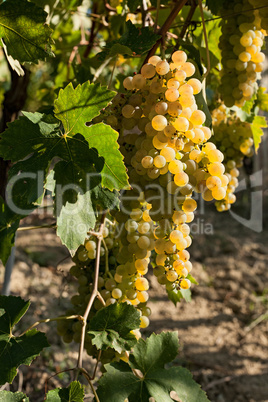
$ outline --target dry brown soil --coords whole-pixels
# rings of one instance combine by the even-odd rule
[[[190,369],[196,379],[207,392],[209,399],[214,402],[268,402],[268,322],[267,318],[268,298],[268,236],[267,223],[261,233],[256,233],[244,227],[227,214],[217,214],[209,206],[203,226],[203,230],[210,223],[213,228],[213,234],[207,235],[203,234],[195,235],[191,251],[193,266],[193,274],[199,282],[199,286],[193,286],[192,303],[181,302],[175,307],[167,298],[164,290],[158,284],[154,276],[150,274],[151,290],[150,306],[152,310],[151,325],[143,334],[170,330],[177,331],[180,341],[180,352],[175,362]],[[69,306],[69,298],[74,292],[75,282],[68,274],[68,270],[71,265],[67,250],[60,243],[51,228],[18,233],[16,259],[11,286],[12,294],[31,300],[32,304],[22,323],[24,329],[35,321],[60,314]],[[48,339],[53,346],[34,362],[30,368],[26,367],[21,369],[11,389],[26,391],[33,402],[43,401],[46,380],[57,371],[74,367],[77,354],[77,344],[64,345],[56,333],[55,323],[41,325],[39,329],[48,330]],[[70,379],[70,372],[52,378],[49,382],[49,388],[66,385]],[[40,223],[40,219],[30,217],[23,223],[27,225]],[[86,356],[86,368],[91,370],[92,364]],[[0,284],[3,277],[3,269],[0,269]],[[89,395],[85,400],[93,400]],[[204,216],[199,216],[200,223]],[[64,257],[68,258],[59,264]]]

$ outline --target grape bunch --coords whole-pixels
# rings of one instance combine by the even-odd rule
[[[172,56],[171,64],[157,56],[151,57],[148,63],[143,66],[140,73],[126,78],[123,83],[127,91],[124,95],[119,93],[102,117],[107,123],[120,130],[119,144],[127,166],[132,190],[126,193],[126,199],[133,197],[132,210],[124,207],[124,199],[120,212],[115,215],[116,220],[125,224],[125,247],[120,252],[125,253],[124,258],[135,259],[136,270],[142,264],[146,274],[150,260],[155,262],[153,273],[157,276],[158,282],[166,286],[167,290],[172,291],[189,288],[191,284],[187,277],[192,268],[187,249],[192,243],[189,224],[193,219],[197,204],[193,196],[194,191],[200,193],[205,200],[222,200],[225,196],[229,178],[224,174],[223,155],[210,140],[211,130],[204,125],[206,118],[204,112],[198,109],[195,97],[201,90],[201,82],[195,78],[191,78],[195,72],[195,66],[187,60],[185,51],[176,51]]]
[[[243,160],[245,156],[252,157],[254,153],[253,146],[253,139],[251,125],[247,122],[243,122],[237,117],[231,115],[226,118],[226,113],[225,116],[225,120],[221,119],[214,125],[214,135],[212,138],[213,143],[221,150],[224,155],[224,162],[226,174],[229,180],[226,195],[223,199],[215,202],[217,210],[221,212],[230,209],[232,204],[236,201],[236,197],[234,193],[238,185],[239,169],[243,164]],[[224,114],[224,110],[215,113],[216,118],[218,118],[220,114]]]
[[[205,125],[206,115],[198,108],[195,97],[201,90],[201,82],[193,77],[196,66],[187,60],[185,51],[175,51],[170,63],[157,56],[152,56],[142,68],[140,73],[125,78],[123,84],[126,89],[125,94],[117,94],[109,106],[93,122],[104,121],[118,131],[120,149],[125,158],[131,189],[123,192],[120,197],[120,210],[110,210],[109,221],[104,233],[99,282],[99,290],[106,306],[116,302],[126,302],[136,307],[140,314],[140,328],[146,328],[149,324],[150,310],[147,305],[149,284],[146,274],[151,268],[159,284],[164,285],[167,291],[175,293],[190,288],[192,278],[190,274],[192,266],[188,249],[192,242],[189,223],[193,221],[197,205],[193,192],[200,193],[204,200],[222,200],[226,196],[229,180],[223,163],[223,154],[210,139],[212,131]],[[84,310],[88,302],[92,288],[96,244],[91,235],[78,250],[75,257],[76,265],[70,270],[79,282],[78,294],[71,299],[75,307],[68,313],[77,315]],[[79,321],[61,331],[64,340],[79,339]],[[90,315],[103,306],[97,298]],[[90,338],[85,346],[90,350]],[[137,329],[135,334],[138,338],[141,334]],[[68,325],[59,323],[59,327]]]
[[[257,89],[257,82],[264,67],[264,63],[265,56],[261,49],[263,45],[264,35],[260,25],[260,19],[256,12],[252,12],[252,4],[247,0],[236,0],[231,2],[226,0],[220,13],[222,17],[221,25],[222,31],[219,45],[222,55],[221,85],[219,87],[219,92],[223,101],[227,107],[237,106],[242,107],[246,101],[250,99]]]

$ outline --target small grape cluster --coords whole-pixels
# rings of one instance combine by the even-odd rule
[[[260,26],[260,19],[256,12],[252,12],[252,6],[248,0],[236,0],[231,2],[225,1],[224,5],[220,13],[223,17],[221,22],[222,32],[219,45],[222,53],[222,60],[221,83],[219,90],[222,99],[227,107],[237,106],[242,107],[246,101],[250,99],[257,89],[257,84],[256,82],[264,68],[264,63],[265,56],[261,49],[263,45],[264,34]]]
[[[211,139],[217,147],[221,150],[224,155],[224,162],[227,178],[228,176],[229,182],[227,188],[226,196],[221,200],[215,203],[217,210],[221,212],[230,209],[232,204],[236,201],[236,197],[234,193],[238,185],[239,169],[243,164],[243,160],[245,156],[252,157],[254,153],[253,146],[253,139],[251,125],[247,122],[243,122],[237,117],[230,115],[226,118],[226,112],[224,120],[220,118],[214,126],[214,135]],[[217,118],[222,114],[225,114],[223,108],[213,116]]]

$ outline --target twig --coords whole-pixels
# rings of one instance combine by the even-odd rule
[[[177,16],[180,11],[183,7],[186,4],[187,0],[181,0],[177,2],[176,3],[174,7],[171,11],[165,22],[159,31],[159,35],[161,35],[161,38],[157,40],[155,44],[149,52],[145,59],[143,64],[147,63],[150,57],[154,55],[158,47],[161,42],[163,37],[165,37],[166,34],[172,23]]]
[[[102,240],[105,251],[105,273],[107,274],[109,271],[109,260],[108,249],[105,241],[104,239]]]
[[[95,264],[95,270],[94,277],[93,290],[86,309],[83,318],[81,336],[81,340],[80,344],[77,365],[77,367],[80,371],[82,368],[83,358],[83,354],[85,338],[86,328],[88,316],[92,307],[93,303],[95,299],[98,295],[99,294],[98,289],[99,266],[100,262],[100,252],[102,240],[102,234],[105,222],[105,218],[106,214],[103,214],[102,217],[99,232],[96,255]]]
[[[216,385],[223,383],[228,382],[230,381],[236,377],[238,376],[226,376],[226,377],[216,380],[215,380],[211,382],[206,386],[204,388],[205,392],[206,391],[211,388],[215,386]]]
[[[25,227],[21,227],[16,230],[18,231],[34,230],[36,229],[51,228],[56,228],[56,223],[53,224],[47,225],[33,226]]]
[[[95,18],[92,22],[90,32],[89,40],[86,48],[83,55],[84,58],[87,58],[91,51],[93,47],[93,43],[97,33],[97,29],[95,32],[96,22]],[[95,15],[97,12],[97,2],[95,2],[93,4],[92,11]]]
[[[256,319],[248,326],[245,328],[245,332],[249,332],[250,331],[254,328],[260,323],[265,320],[268,319],[268,309],[266,312],[262,314]]]
[[[83,321],[83,317],[80,315],[73,315],[71,316],[64,316],[53,318],[44,319],[36,322],[26,329],[20,336],[22,336],[27,332],[37,326],[42,323],[48,323],[48,322],[64,320],[77,319],[81,321]]]
[[[157,0],[157,6],[155,20],[154,27],[154,31],[156,34],[157,30],[157,25],[159,13],[160,5],[160,0]]]
[[[191,7],[188,14],[186,18],[183,26],[180,32],[178,40],[176,44],[176,46],[177,48],[180,44],[180,40],[183,39],[188,27],[190,24],[197,6],[196,2],[197,1],[193,0],[191,6]]]
[[[205,74],[203,76],[203,80],[207,77],[210,71],[210,59],[209,50],[207,34],[204,18],[203,8],[202,5],[202,1],[200,0],[198,0],[198,2],[200,10],[201,17],[202,21],[203,29],[204,36],[206,48],[207,66],[207,70]]]
[[[148,9],[147,5],[146,0],[142,0],[141,3],[142,19],[142,26],[144,27],[148,26],[147,17],[147,13]]]
[[[116,65],[117,59],[117,58],[116,56],[114,63],[110,78],[108,86],[108,89],[112,88],[111,87],[113,77]]]
[[[95,378],[98,365],[98,363],[99,363],[102,351],[103,350],[99,350],[99,351],[96,364],[94,370],[93,374],[91,378],[91,380],[94,380]]]

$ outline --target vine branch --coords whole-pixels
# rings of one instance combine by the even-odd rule
[[[180,40],[184,38],[186,32],[188,27],[190,24],[197,6],[196,1],[194,0],[192,0],[191,8],[190,9],[180,33],[178,40],[176,44],[176,46],[177,48],[180,44]]]
[[[155,44],[149,52],[146,57],[143,64],[147,63],[150,57],[154,55],[158,47],[162,41],[170,27],[176,17],[185,4],[186,4],[187,0],[181,0],[177,2],[176,3],[174,7],[171,11],[165,22],[158,32],[159,35],[161,35],[161,39],[160,37]]]
[[[96,254],[95,265],[94,280],[92,293],[88,303],[87,307],[83,316],[81,336],[81,340],[80,344],[77,365],[77,367],[80,371],[82,368],[83,358],[83,354],[85,339],[86,328],[88,316],[92,307],[94,301],[96,297],[100,297],[98,290],[99,267],[100,263],[100,253],[102,241],[102,236],[103,230],[105,223],[105,219],[106,215],[105,212],[102,216],[101,222],[98,234],[98,240]]]
[[[74,315],[70,316],[65,316],[53,318],[51,318],[40,320],[36,322],[26,329],[20,336],[22,336],[27,332],[37,326],[42,323],[48,323],[48,322],[64,320],[77,319],[81,321],[83,321],[83,317],[80,315]]]

